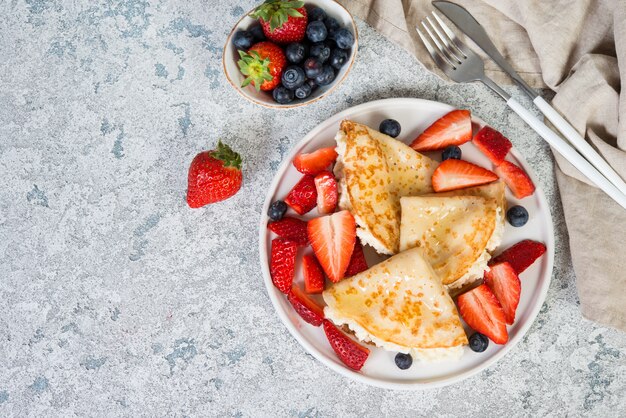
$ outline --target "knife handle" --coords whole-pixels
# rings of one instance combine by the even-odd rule
[[[614,200],[626,210],[626,195],[617,188],[592,165],[584,158],[569,144],[537,118],[527,109],[511,97],[507,101],[507,105],[516,113],[551,146],[561,155],[571,163],[584,175]]]
[[[586,140],[547,102],[542,98],[538,96],[533,100],[536,105],[546,117],[570,142],[576,149],[610,181],[620,190],[626,194],[626,184],[620,176]]]

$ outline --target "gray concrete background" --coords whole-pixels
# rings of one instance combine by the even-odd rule
[[[361,41],[358,60],[346,82],[332,96],[303,109],[277,112],[244,102],[224,79],[219,61],[228,29],[254,2],[123,0],[83,2],[51,0],[7,0],[0,4],[0,416],[292,416],[296,417],[429,416],[626,416],[626,334],[591,324],[580,316],[565,227],[553,173],[553,160],[545,144],[484,87],[451,85],[427,74],[413,58],[359,21]],[[375,99],[402,96],[427,98],[467,108],[509,137],[534,168],[550,201],[557,234],[556,267],[547,300],[528,336],[499,363],[479,375],[454,386],[437,390],[398,393],[360,385],[337,375],[305,353],[280,322],[266,294],[258,261],[257,225],[266,190],[285,153],[315,125],[343,109]],[[245,163],[243,190],[228,202],[190,211],[184,200],[188,164],[196,153],[213,146],[220,137],[242,153]],[[529,104],[516,88],[508,89],[515,97]]]

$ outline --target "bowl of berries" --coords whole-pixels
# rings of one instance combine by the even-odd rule
[[[291,108],[311,103],[329,94],[345,80],[355,59],[358,46],[358,37],[355,23],[350,13],[340,4],[332,0],[265,0],[265,2],[243,16],[229,34],[223,53],[223,69],[228,80],[235,90],[248,100],[266,107],[277,108]]]

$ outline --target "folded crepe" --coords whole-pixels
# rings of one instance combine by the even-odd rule
[[[389,351],[410,352],[415,357],[424,361],[456,359],[462,355],[463,345],[467,344],[467,338],[459,318],[455,305],[430,265],[425,259],[421,249],[413,248],[392,257],[363,272],[332,285],[323,292],[323,298],[327,305],[324,310],[325,317],[340,326],[347,325],[359,340],[373,343]]]
[[[363,243],[368,244],[383,254],[396,254],[399,250],[400,222],[400,197],[418,195],[432,192],[431,177],[437,165],[435,161],[418,153],[402,142],[374,130],[364,125],[349,121],[343,121],[336,137],[338,157],[334,172],[339,179],[340,202],[339,207],[343,210],[349,210],[354,216],[358,226],[357,234]]]
[[[400,251],[415,247],[422,248],[425,256],[444,285],[453,288],[460,287],[482,277],[493,250],[500,244],[503,231],[503,212],[505,203],[503,184],[497,184],[464,189],[452,192],[413,197],[405,197],[401,199],[402,216],[401,220]]]

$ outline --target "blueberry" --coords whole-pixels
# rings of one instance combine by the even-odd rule
[[[318,85],[323,86],[331,84],[335,78],[335,74],[333,68],[327,65],[324,65],[320,73],[316,78],[315,76],[315,81]]]
[[[314,78],[318,76],[321,72],[322,68],[322,64],[317,58],[311,57],[305,60],[303,66],[305,73],[308,78]]]
[[[475,352],[484,352],[487,348],[489,344],[488,338],[484,335],[480,333],[475,333],[469,337],[469,345],[471,350]]]
[[[462,155],[462,153],[461,149],[457,146],[447,146],[442,153],[442,160],[455,159],[461,159]]]
[[[340,48],[336,48],[331,51],[330,58],[330,65],[335,68],[339,69],[348,61],[349,55],[348,51]]]
[[[306,35],[308,39],[312,42],[321,42],[325,40],[328,34],[327,29],[323,22],[319,21],[314,21],[309,23],[306,29]]]
[[[276,102],[280,104],[285,104],[289,103],[294,99],[294,95],[293,91],[283,86],[277,86],[273,91],[273,97]]]
[[[311,90],[315,90],[318,86],[314,79],[307,79],[305,82],[305,84],[308,84],[311,88]]]
[[[304,44],[296,42],[297,43],[292,43],[288,45],[285,49],[285,54],[287,61],[296,64],[302,62],[305,58],[308,53],[308,48]]]
[[[248,29],[248,33],[249,31],[253,36],[255,42],[259,42],[267,40],[266,39],[266,37],[261,26],[262,25],[256,25]]]
[[[293,90],[297,88],[303,84],[305,80],[305,73],[303,69],[299,66],[295,65],[290,65],[283,71],[281,80],[283,86],[291,90]]]
[[[347,49],[351,47],[354,43],[355,40],[353,35],[348,29],[342,28],[337,30],[333,37],[336,42],[338,47],[343,49]]]
[[[233,43],[236,48],[242,50],[246,51],[252,46],[254,42],[254,38],[252,34],[248,31],[239,30],[235,33],[233,37]]]
[[[527,210],[522,206],[517,205],[508,209],[506,216],[508,221],[512,226],[516,227],[520,227],[526,224],[529,219],[529,215]]]
[[[400,134],[401,130],[401,126],[397,120],[391,119],[385,119],[380,123],[379,128],[380,132],[389,136],[395,138]]]
[[[395,357],[395,362],[398,368],[402,370],[405,370],[411,367],[413,360],[411,354],[397,353]]]
[[[318,59],[320,63],[326,62],[330,56],[331,52],[329,46],[324,43],[314,43],[310,48],[309,57],[313,57]]]
[[[328,17],[324,19],[324,23],[326,27],[329,34],[334,34],[340,27],[340,26],[336,19],[331,17]]]
[[[268,215],[271,220],[276,221],[281,220],[287,210],[287,206],[285,202],[280,200],[276,200],[269,207],[268,211]]]
[[[309,22],[314,21],[323,21],[327,17],[326,13],[323,9],[319,7],[314,7],[308,14],[308,18]]]
[[[294,90],[294,94],[296,98],[300,99],[304,99],[308,97],[311,93],[312,91],[312,87],[306,82]]]

